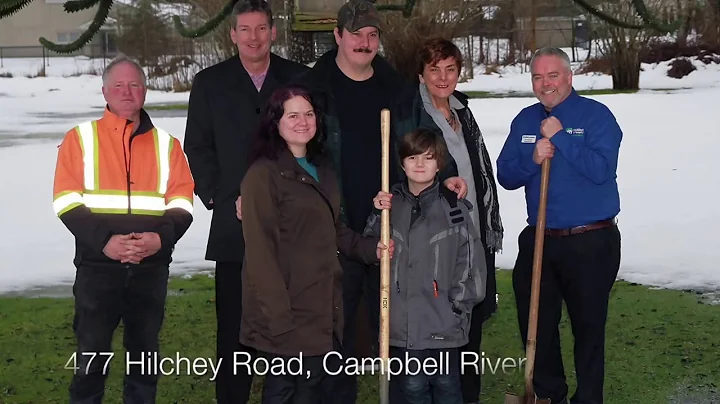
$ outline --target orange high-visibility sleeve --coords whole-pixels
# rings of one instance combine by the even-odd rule
[[[67,132],[58,150],[57,160],[54,179],[53,194],[53,206],[56,214],[59,216],[72,209],[83,204],[82,201],[84,174],[83,152],[77,131],[73,129]]]
[[[185,210],[192,214],[193,210],[194,192],[194,182],[187,160],[180,143],[177,139],[173,137],[169,160],[170,168],[167,190],[165,194],[165,200],[167,205],[167,209],[176,208],[180,208]]]

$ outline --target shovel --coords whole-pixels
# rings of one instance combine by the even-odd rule
[[[546,217],[547,196],[550,168],[550,159],[546,158],[542,164],[540,197],[535,237],[532,278],[532,283],[526,349],[525,386],[524,394],[522,397],[511,393],[506,393],[505,404],[551,404],[550,399],[539,399],[535,396],[533,384],[533,378],[536,348],[536,341],[541,277]]]
[[[390,262],[389,251],[386,249],[382,251],[381,260],[381,279],[380,292],[381,300],[379,324],[380,328],[379,333],[379,352],[382,363],[379,382],[380,404],[389,404],[389,382],[390,376],[389,363],[390,297]],[[382,174],[381,185],[382,192],[389,192],[389,171],[390,121],[390,111],[384,108],[381,112],[381,134],[382,138],[381,165]],[[381,241],[385,246],[389,246],[390,238],[390,211],[384,208],[381,212]]]

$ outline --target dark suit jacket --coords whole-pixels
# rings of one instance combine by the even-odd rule
[[[272,54],[267,76],[259,93],[237,55],[197,73],[191,90],[184,143],[184,147],[196,185],[195,192],[208,210],[213,210],[213,214],[205,259],[209,260],[241,263],[244,255],[244,245],[242,225],[236,216],[235,202],[240,193],[240,185],[247,169],[247,158],[248,150],[266,103],[273,91],[308,69],[307,67]]]

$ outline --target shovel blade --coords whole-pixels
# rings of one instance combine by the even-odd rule
[[[506,393],[505,400],[504,404],[526,404],[526,401],[524,397],[519,396],[508,393]]]
[[[551,404],[551,401],[548,399],[539,399],[534,396],[521,396],[515,395],[511,393],[506,393],[505,400],[504,404]]]

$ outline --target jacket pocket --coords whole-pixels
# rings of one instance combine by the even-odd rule
[[[436,304],[437,314],[435,326],[429,329],[427,335],[427,340],[442,341],[458,341],[464,339],[464,328],[462,315],[459,315],[452,310],[452,304],[448,299],[443,299]]]

